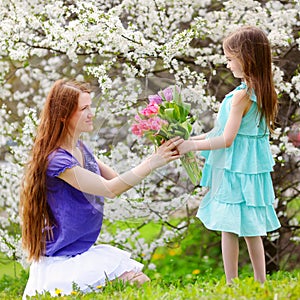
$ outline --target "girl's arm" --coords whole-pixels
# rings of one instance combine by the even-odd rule
[[[232,144],[237,134],[241,124],[242,118],[245,113],[249,108],[251,104],[251,101],[247,95],[245,90],[240,90],[233,95],[231,108],[227,122],[225,126],[223,134],[219,136],[203,140],[189,140],[185,141],[177,147],[181,155],[191,151],[207,150],[211,150],[230,147]]]
[[[202,140],[206,138],[207,134],[208,133],[203,133],[203,134],[196,136],[194,136],[190,137],[190,140]]]
[[[183,139],[176,137],[166,142],[162,145],[150,156],[140,164],[134,168],[122,174],[109,179],[102,177],[79,166],[67,169],[58,176],[60,178],[75,188],[83,192],[106,197],[113,198],[128,190],[141,181],[154,170],[165,165],[169,162],[181,157],[178,153],[176,147],[182,143]],[[111,168],[105,168],[104,173],[109,177],[115,176],[114,175]]]

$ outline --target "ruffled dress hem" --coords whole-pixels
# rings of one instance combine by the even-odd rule
[[[203,223],[208,230],[221,231],[234,233],[240,237],[261,236],[266,236],[268,232],[276,231],[281,226],[274,209],[273,205],[259,206],[248,206],[245,202],[233,204],[212,200],[208,204],[204,206],[200,204],[196,217],[198,217]]]

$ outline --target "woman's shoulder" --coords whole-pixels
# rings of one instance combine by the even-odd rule
[[[48,157],[48,161],[50,162],[62,159],[71,159],[72,157],[71,153],[70,153],[66,150],[60,147],[58,147],[51,152]]]
[[[62,172],[67,168],[71,168],[77,165],[79,165],[78,161],[73,157],[71,153],[64,149],[59,147],[60,148],[55,149],[48,157],[48,163],[47,174],[51,176],[56,176]]]

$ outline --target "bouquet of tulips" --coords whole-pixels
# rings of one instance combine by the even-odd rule
[[[157,146],[158,146],[164,141],[176,136],[179,136],[185,139],[188,139],[192,130],[192,124],[195,120],[190,114],[191,105],[183,101],[180,89],[176,86],[167,88],[155,95],[148,96],[149,102],[146,108],[145,108],[135,116],[135,122],[132,126],[132,133],[140,137],[144,136]],[[201,171],[196,157],[194,152],[187,153],[180,159],[192,183],[195,185],[199,184],[201,176]]]

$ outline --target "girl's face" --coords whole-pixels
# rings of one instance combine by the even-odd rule
[[[228,67],[236,78],[241,78],[245,77],[243,75],[242,66],[238,59],[224,49],[224,53],[226,57],[227,63],[227,69]]]
[[[89,132],[93,130],[93,114],[91,108],[92,101],[89,93],[81,93],[79,97],[78,102],[77,108],[76,110],[71,117],[69,123],[69,128],[70,132],[79,134],[82,132]]]

